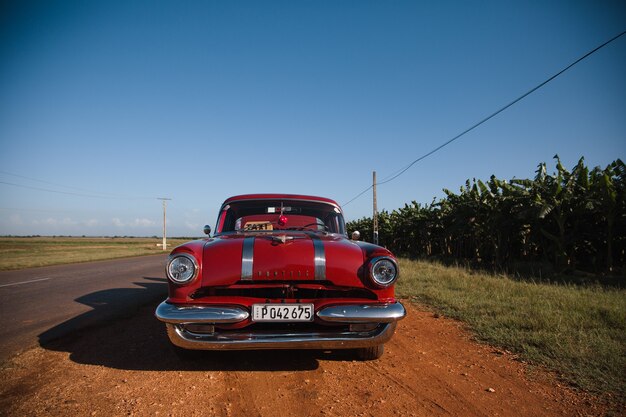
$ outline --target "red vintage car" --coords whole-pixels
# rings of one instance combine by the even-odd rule
[[[314,196],[279,194],[255,194],[230,197],[221,206],[214,236],[210,236],[210,227],[205,226],[207,238],[186,243],[174,249],[169,257],[166,269],[169,282],[169,297],[156,309],[156,317],[165,323],[170,340],[177,348],[197,350],[298,349],[355,349],[360,358],[366,360],[379,358],[383,353],[384,345],[393,335],[397,322],[406,315],[403,305],[394,297],[394,284],[399,274],[396,259],[386,248],[348,238],[341,208],[334,200]]]

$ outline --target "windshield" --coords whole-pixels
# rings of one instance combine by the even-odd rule
[[[345,234],[345,224],[340,210],[334,205],[323,203],[305,201],[283,200],[251,200],[231,203],[223,208],[219,216],[216,230],[216,234],[234,232],[257,232],[296,231],[301,230]]]

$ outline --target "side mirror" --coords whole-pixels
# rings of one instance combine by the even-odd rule
[[[210,236],[211,231],[211,227],[209,225],[205,225],[203,230],[206,235]]]
[[[360,232],[358,231],[354,231],[351,236],[352,240],[358,241],[360,238]]]

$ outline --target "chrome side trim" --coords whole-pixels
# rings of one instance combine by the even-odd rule
[[[312,240],[314,248],[314,274],[315,280],[326,280],[326,259],[324,246],[323,242],[317,234],[313,233],[306,233]]]
[[[406,317],[406,311],[404,307],[399,301],[393,304],[373,305],[364,304],[362,305],[340,305],[327,307],[320,310],[316,314],[319,319],[329,322],[342,323],[391,323]]]
[[[249,317],[248,311],[242,308],[237,307],[217,306],[219,307],[211,306],[195,305],[182,307],[171,304],[164,301],[156,309],[155,315],[158,320],[168,323],[175,324],[198,323],[236,323],[245,320]]]
[[[242,249],[242,259],[241,280],[252,280],[253,270],[253,258],[254,244],[255,236],[250,236],[244,238]]]
[[[396,327],[396,322],[381,324],[371,331],[359,332],[313,332],[309,333],[277,332],[251,333],[244,330],[237,332],[224,332],[205,335],[186,331],[182,325],[167,324],[167,332],[170,339],[173,344],[182,348],[196,350],[247,350],[270,349],[347,349],[377,346],[386,342],[392,337]]]

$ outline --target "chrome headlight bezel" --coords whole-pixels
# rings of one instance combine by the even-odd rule
[[[186,253],[177,253],[169,256],[168,261],[166,265],[166,274],[169,280],[174,283],[180,285],[184,285],[194,281],[198,275],[199,271],[199,266],[197,261],[194,256]],[[180,279],[176,277],[172,270],[172,266],[175,261],[180,259],[183,258],[190,262],[193,269],[192,274],[183,279]]]
[[[385,256],[377,257],[372,259],[369,264],[369,272],[370,280],[378,287],[383,288],[387,288],[393,285],[397,280],[399,276],[399,269],[397,263],[393,258]],[[393,267],[393,273],[391,277],[381,276],[379,268],[381,267],[386,267],[388,271],[388,269]]]

